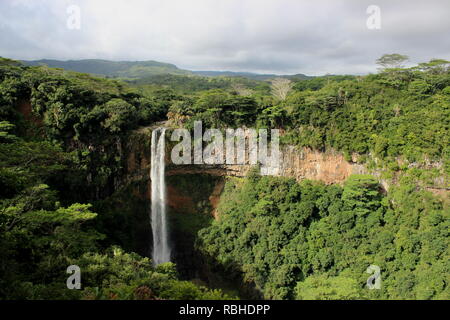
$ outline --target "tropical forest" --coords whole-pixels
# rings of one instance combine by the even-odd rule
[[[0,59],[0,299],[167,300],[275,299],[280,300],[450,299],[450,232],[450,61],[435,59],[409,67],[402,65],[409,57],[399,54],[386,54],[373,63],[379,66],[378,72],[366,75],[284,76],[246,74],[196,73],[153,61],[121,63],[103,60],[82,60],[66,64],[56,61],[21,61],[5,58]],[[223,130],[235,128],[279,129],[280,147],[286,169],[275,175],[262,174],[258,165],[242,164],[234,171],[225,165],[175,165],[170,163],[171,133],[180,127],[192,132],[195,121],[202,121],[203,127]],[[157,227],[163,229],[170,252],[155,257]],[[81,287],[69,289],[68,266],[75,266],[81,274]],[[164,225],[155,223],[154,213],[165,214]],[[158,162],[157,154],[161,142],[166,151]],[[158,131],[165,133],[159,141],[152,134]],[[371,290],[379,278],[378,290]]]

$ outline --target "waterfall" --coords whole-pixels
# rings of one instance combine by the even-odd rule
[[[152,259],[154,265],[170,261],[170,249],[168,237],[168,232],[166,210],[166,196],[165,173],[165,128],[159,128],[152,131],[151,150],[151,223],[153,235],[153,246]]]

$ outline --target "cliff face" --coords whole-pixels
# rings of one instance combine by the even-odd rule
[[[271,168],[261,168],[261,175],[271,175],[295,178],[298,182],[305,179],[321,181],[327,184],[343,184],[351,174],[365,174],[370,173],[378,177],[384,189],[388,190],[390,182],[383,180],[380,172],[369,171],[364,165],[356,163],[356,158],[348,162],[341,153],[333,151],[325,152],[316,151],[306,148],[300,148],[292,146],[280,146],[280,166],[278,170]],[[232,176],[237,177],[245,177],[252,167],[250,164],[236,165],[209,165],[205,164],[179,165],[173,164],[170,159],[170,143],[168,143],[166,155],[166,175],[173,178],[167,180],[169,206],[177,211],[193,212],[197,210],[197,205],[188,192],[180,192],[176,177],[185,176],[199,176],[222,177]],[[150,183],[149,179],[150,165],[150,140],[152,128],[146,128],[136,132],[131,138],[125,149],[127,149],[126,173],[125,184],[138,181],[142,184],[145,180],[147,187],[145,197],[150,200]],[[213,210],[211,213],[214,214],[223,186],[223,179],[214,179],[216,184],[209,193],[204,195],[203,201],[207,201]],[[431,186],[425,187],[432,192],[448,194],[447,181],[439,181],[438,177]],[[395,176],[392,181],[396,180]]]
[[[224,185],[224,176],[245,176],[250,166],[233,166],[233,168],[225,168],[218,166],[194,165],[190,166],[180,165],[172,165],[170,159],[170,152],[166,152],[166,159],[167,164],[166,171],[167,196],[169,210],[174,213],[193,214],[201,212],[209,215],[213,215],[220,199],[220,195]],[[133,190],[133,195],[149,201],[151,197],[151,183],[150,178],[151,160],[150,148],[151,136],[151,128],[136,131],[131,137],[125,147],[124,177],[121,180],[120,187],[132,186]]]
[[[299,149],[292,146],[288,146],[282,149],[281,164],[281,176],[292,177],[299,181],[304,179],[317,180],[322,181],[327,184],[342,183],[352,174],[358,174],[365,173],[365,169],[362,165],[346,161],[342,154],[335,152],[323,153],[305,148]]]
[[[280,166],[278,170],[273,170],[273,168],[261,168],[261,175],[272,175],[288,177],[292,177],[299,181],[306,179],[322,181],[327,184],[342,183],[352,174],[362,173],[366,172],[364,166],[353,162],[346,161],[341,153],[331,151],[325,153],[316,151],[306,148],[299,148],[292,146],[280,146]],[[150,140],[152,128],[145,128],[135,132],[126,148],[128,152],[126,168],[127,176],[132,179],[141,177],[145,179],[144,175],[148,173],[150,169]],[[167,146],[166,159],[167,166],[166,173],[169,176],[191,174],[205,174],[215,176],[229,176],[244,177],[252,167],[250,164],[236,165],[210,165],[206,164],[178,165],[173,164],[170,158],[170,146]]]
[[[349,162],[344,159],[343,155],[335,152],[323,153],[311,150],[307,148],[298,148],[291,146],[281,147],[280,158],[280,168],[278,171],[269,169],[260,171],[262,175],[271,175],[289,177],[295,178],[298,181],[306,179],[322,181],[327,184],[343,183],[351,174],[365,173],[366,171],[363,165]],[[228,176],[245,177],[252,166],[247,164],[243,165],[175,165],[168,163],[167,175],[190,174],[206,174],[218,176]]]
[[[250,164],[239,165],[175,165],[170,161],[171,145],[168,141],[166,155],[166,182],[168,199],[167,203],[170,231],[170,240],[174,249],[174,260],[177,264],[180,273],[188,279],[197,278],[210,278],[211,271],[201,269],[208,264],[203,260],[204,258],[195,248],[198,231],[210,225],[214,219],[218,218],[216,209],[220,200],[226,177],[245,177],[252,167]],[[136,215],[135,220],[140,222],[135,228],[142,227],[142,232],[133,231],[136,235],[135,239],[143,239],[140,243],[143,251],[150,252],[151,239],[146,239],[145,235],[151,235],[149,216],[151,183],[150,182],[150,158],[151,128],[147,128],[135,132],[123,147],[124,164],[124,173],[120,179],[120,188],[126,187],[130,192],[127,201],[123,206],[129,207],[129,215]],[[339,152],[319,152],[304,148],[298,148],[291,146],[281,146],[280,151],[280,167],[276,175],[294,178],[298,181],[306,179],[322,181],[326,184],[343,184],[351,174],[360,174],[371,173],[362,165],[357,163],[355,159],[348,161]],[[381,180],[381,173],[371,172],[378,176],[385,189],[389,189],[386,181]],[[270,170],[263,170],[262,174],[275,173]],[[447,193],[438,188],[439,192]]]
[[[224,183],[224,176],[245,177],[252,167],[250,164],[238,165],[174,165],[170,159],[170,146],[166,153],[166,168],[168,195],[168,205],[171,210],[177,212],[194,213],[199,210],[199,203],[207,204],[211,211],[209,213],[215,216],[216,209]],[[291,146],[282,146],[280,150],[280,165],[279,170],[271,170],[271,168],[263,168],[260,174],[292,177],[299,181],[306,179],[322,181],[327,184],[342,184],[351,174],[360,173],[365,173],[365,168],[361,165],[346,161],[341,153],[333,152],[323,153],[304,148],[298,148]],[[150,147],[151,127],[136,132],[130,139],[126,148],[125,178],[123,182],[125,185],[138,182],[147,186],[144,195],[140,189],[141,197],[150,199]],[[191,192],[185,188],[180,188],[180,182],[190,176],[192,181],[199,177],[209,177],[213,184],[210,189],[198,184],[194,188],[204,189],[203,196],[198,196],[194,200]],[[206,182],[204,178],[202,183]]]

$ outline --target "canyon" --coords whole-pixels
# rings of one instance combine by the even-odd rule
[[[244,178],[254,166],[249,164],[237,165],[209,165],[205,164],[175,165],[170,160],[170,149],[173,145],[169,140],[170,128],[166,134],[165,169],[167,193],[167,208],[169,241],[172,247],[171,260],[176,263],[179,274],[186,279],[194,279],[211,287],[237,289],[243,297],[256,298],[261,296],[254,288],[243,286],[243,282],[238,280],[230,281],[222,270],[215,270],[212,263],[196,249],[197,233],[211,224],[213,220],[221,219],[217,210],[227,179]],[[151,256],[153,251],[150,239],[152,234],[150,219],[148,209],[151,205],[152,193],[152,182],[150,178],[151,162],[151,139],[153,130],[165,124],[159,123],[154,126],[134,131],[121,148],[121,156],[124,160],[124,175],[116,185],[122,198],[116,205],[135,222],[130,232],[135,240],[131,247],[140,254]],[[334,151],[322,152],[282,144],[280,148],[280,167],[276,176],[292,178],[301,181],[306,179],[320,181],[326,184],[343,184],[350,175],[368,173],[367,169],[356,161],[347,161],[343,154]],[[262,170],[262,175],[269,174],[271,170]]]
[[[358,162],[358,155],[352,155],[351,160],[347,161],[342,153],[334,150],[323,152],[308,148],[289,145],[280,145],[280,169],[273,175],[297,179],[297,181],[310,180],[320,181],[326,184],[343,184],[351,174],[371,174],[377,177],[383,190],[387,191],[395,179],[383,179],[381,170],[370,170],[363,164]],[[165,158],[166,168],[166,175],[173,178],[168,180],[168,205],[173,211],[195,213],[199,206],[193,198],[190,190],[182,190],[176,181],[178,177],[185,177],[190,180],[194,176],[210,177],[214,184],[212,188],[199,200],[202,204],[207,201],[211,209],[210,214],[217,219],[216,210],[226,177],[245,177],[254,166],[247,164],[221,164],[217,165],[199,164],[174,165],[170,159],[170,150],[166,150]],[[150,182],[148,176],[151,164],[150,157],[150,147],[151,133],[154,127],[148,127],[135,131],[125,147],[125,177],[123,184],[127,185],[132,182],[139,182],[144,185],[146,190],[135,191],[139,196],[149,199],[150,195]],[[448,182],[439,178],[434,180],[433,184],[423,187],[437,195],[448,196],[449,189],[447,188]],[[427,169],[440,167],[440,163],[431,163],[427,165]],[[261,175],[272,175],[270,170],[261,170]],[[168,143],[166,148],[171,148],[172,144]]]

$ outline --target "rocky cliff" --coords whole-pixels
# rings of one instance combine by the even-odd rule
[[[208,264],[203,262],[203,256],[194,249],[198,231],[208,226],[213,220],[218,218],[216,211],[227,177],[244,177],[254,167],[250,164],[238,165],[174,165],[170,159],[170,150],[173,144],[167,143],[166,162],[166,178],[168,201],[168,210],[171,241],[174,247],[174,260],[177,264],[180,274],[188,279],[199,278],[210,278],[211,272],[201,268]],[[280,166],[276,175],[294,178],[298,181],[306,179],[322,181],[326,184],[343,184],[351,174],[360,174],[371,173],[379,177],[384,189],[388,189],[388,184],[397,179],[383,180],[380,172],[370,172],[364,165],[359,164],[355,155],[350,162],[340,153],[335,151],[323,152],[316,151],[306,148],[299,148],[292,146],[280,146]],[[124,174],[121,179],[121,188],[126,188],[131,191],[128,195],[129,201],[123,205],[124,212],[128,212],[126,206],[142,202],[140,207],[129,214],[134,215],[138,214],[135,219],[141,221],[140,225],[149,227],[150,189],[150,156],[151,128],[144,128],[133,133],[123,147],[124,153]],[[146,244],[141,251],[149,250],[150,241],[143,238],[152,232],[146,229],[134,237]],[[436,189],[440,192],[447,196],[447,191]],[[269,174],[270,170],[263,170],[263,174]]]
[[[298,182],[305,179],[321,181],[327,184],[342,184],[352,174],[372,174],[378,177],[383,188],[387,191],[389,184],[396,179],[384,180],[380,171],[368,170],[364,165],[357,162],[357,157],[353,156],[351,161],[346,160],[343,154],[335,151],[321,152],[305,148],[284,145],[280,147],[280,166],[278,170],[265,170],[261,167],[261,175],[272,175],[295,178]],[[126,170],[126,181],[146,181],[148,186],[145,197],[149,197],[150,147],[151,128],[145,128],[135,132],[126,147],[127,151]],[[166,154],[166,174],[170,177],[195,175],[217,177],[244,177],[253,166],[249,164],[237,165],[209,165],[205,164],[179,165],[173,164],[170,159],[170,149]],[[169,179],[174,183],[168,185],[169,205],[179,209],[183,205],[185,210],[191,212],[195,211],[196,206],[190,199],[189,193],[181,194],[175,179]],[[215,179],[216,184],[213,194],[205,195],[205,200],[210,201],[210,206],[214,209],[217,205],[224,179]],[[448,194],[447,183],[440,178],[435,179],[435,183],[427,187],[431,192]],[[437,164],[430,164],[430,169],[434,168]],[[167,148],[171,148],[170,142]]]

